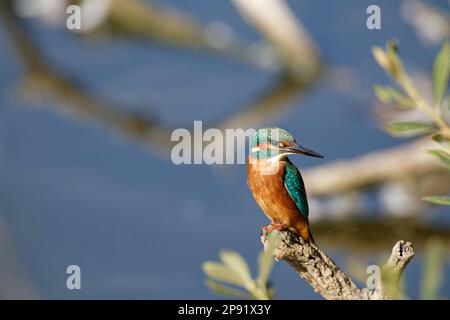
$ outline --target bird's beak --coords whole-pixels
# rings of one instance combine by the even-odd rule
[[[289,147],[280,148],[280,151],[288,153],[299,154],[301,154],[314,157],[323,158],[325,157],[314,151],[297,144],[294,145]]]

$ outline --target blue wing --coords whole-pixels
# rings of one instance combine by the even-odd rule
[[[286,163],[285,174],[285,180],[284,184],[290,196],[303,216],[307,218],[309,213],[306,191],[304,185],[302,177],[296,166],[292,164],[288,159]]]

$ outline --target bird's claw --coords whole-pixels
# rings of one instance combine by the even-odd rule
[[[287,230],[290,228],[286,225],[281,223],[272,223],[270,224],[265,226],[261,228],[261,233],[270,233],[274,230],[282,231]]]

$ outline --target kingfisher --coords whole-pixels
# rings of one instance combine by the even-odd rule
[[[321,154],[306,148],[297,143],[293,135],[281,128],[270,127],[260,129],[253,135],[248,161],[248,183],[255,200],[262,210],[271,221],[268,231],[275,230],[285,230],[289,229],[308,242],[314,242],[309,226],[308,217],[309,213],[307,196],[303,180],[299,170],[290,160],[287,156],[291,154],[301,154],[314,157],[324,158]]]

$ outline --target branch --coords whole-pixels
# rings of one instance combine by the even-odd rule
[[[382,267],[381,284],[379,289],[371,290],[365,288],[359,289],[353,282],[317,245],[306,242],[289,231],[279,231],[279,236],[280,240],[274,252],[274,256],[276,260],[284,260],[296,271],[299,276],[307,281],[315,291],[328,300],[366,300],[395,299],[401,297],[399,287],[399,283],[404,269],[414,255],[414,250],[410,242],[398,241],[393,248],[391,256],[386,264]],[[264,230],[261,239],[266,250],[269,242],[269,238]]]
[[[111,28],[119,33],[134,37],[151,39],[156,41],[181,47],[202,48],[215,49],[208,42],[205,36],[204,26],[202,26],[191,17],[172,8],[157,6],[150,2],[144,3],[134,0],[123,1],[118,0],[111,1],[109,13],[107,17],[107,22]]]
[[[414,255],[414,249],[411,243],[401,240],[396,243],[392,250],[391,255],[387,263],[383,266],[382,271],[381,287],[378,293],[383,300],[383,297],[388,297],[392,299],[399,299],[403,298],[403,296],[400,284],[401,277],[406,266]]]
[[[320,74],[322,68],[318,50],[313,40],[306,29],[284,0],[267,0],[263,2],[259,0],[232,0],[233,3],[239,12],[249,24],[256,28],[267,40],[271,42],[283,62],[287,72],[296,80],[302,82],[310,82]]]
[[[13,1],[0,1],[0,23],[4,23],[5,29],[10,36],[13,45],[17,51],[28,72],[26,92],[49,93],[58,100],[56,111],[62,111],[81,118],[105,125],[125,136],[135,138],[146,146],[157,147],[167,155],[175,143],[169,139],[174,128],[161,122],[156,115],[148,117],[138,114],[129,114],[122,111],[130,109],[125,106],[118,106],[98,97],[90,92],[83,83],[80,84],[69,76],[54,69],[41,53],[39,48],[34,42],[24,22],[13,13]],[[223,129],[228,128],[239,128],[256,127],[292,106],[288,102],[299,94],[310,89],[316,80],[310,82],[300,83],[288,78],[281,78],[273,87],[264,90],[264,94],[221,121],[212,123],[210,127]],[[179,127],[190,127],[191,125],[184,124]]]
[[[434,172],[445,172],[445,168],[440,165],[438,161],[431,161],[430,156],[423,151],[434,147],[433,142],[424,138],[393,148],[369,153],[350,160],[333,162],[322,166],[305,170],[304,179],[308,187],[308,195],[313,196],[319,196],[338,193],[371,186],[388,181],[392,181],[402,177],[419,177]]]
[[[368,216],[349,216],[335,219],[322,219],[314,222],[314,236],[320,240],[321,246],[328,248],[344,248],[356,254],[364,256],[371,256],[385,252],[385,248],[396,242],[397,239],[407,237],[414,239],[414,246],[416,250],[425,249],[426,245],[431,237],[439,237],[444,245],[446,252],[450,253],[450,230],[444,225],[439,226],[428,224],[414,217],[399,217],[391,216],[378,219]],[[380,230],[383,230],[383,237],[380,237]],[[333,230],[332,234],[329,230]]]

